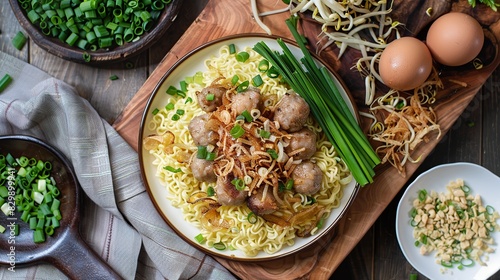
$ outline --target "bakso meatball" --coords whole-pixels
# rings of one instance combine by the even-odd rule
[[[304,128],[296,132],[291,133],[291,138],[286,140],[288,144],[285,149],[285,152],[291,157],[295,159],[303,159],[301,160],[309,159],[313,156],[316,151],[316,134],[311,130],[307,128]],[[298,152],[295,152],[302,149],[305,150]]]
[[[211,183],[216,182],[217,178],[215,172],[214,174],[213,161],[211,161],[194,157],[191,163],[190,167],[194,177],[199,181],[204,182]]]
[[[245,91],[236,94],[232,97],[231,104],[231,109],[234,115],[239,115],[246,110],[246,111],[251,112],[252,109],[257,109],[261,98],[260,91],[258,88],[250,88]]]
[[[294,188],[296,192],[307,195],[311,195],[317,193],[320,189],[323,176],[322,170],[319,167],[319,166],[309,161],[304,161],[295,168],[292,173],[292,178],[294,182]]]
[[[290,132],[294,132],[299,130],[303,127],[306,122],[310,112],[309,106],[303,98],[293,91],[288,91],[282,98],[278,103],[275,109],[274,116],[274,120],[278,122],[281,128]]]
[[[197,92],[197,96],[198,102],[202,110],[206,112],[210,112],[214,111],[222,104],[222,100],[223,96],[227,90],[224,86],[212,85],[205,88],[200,92]]]
[[[255,194],[251,194],[251,195],[247,200],[247,205],[251,211],[258,215],[262,215],[269,214],[275,212],[278,208],[276,201],[272,193],[270,188],[268,188],[265,198],[263,200],[264,191],[265,187],[260,187]]]
[[[235,186],[230,182],[235,178],[231,176],[217,177],[215,190],[217,197],[218,202],[222,205],[240,205],[244,203],[248,195],[248,191],[241,191],[237,190]]]
[[[210,144],[215,144],[217,141],[217,133],[213,131],[206,128],[206,124],[208,121],[209,117],[208,113],[194,117],[188,125],[188,129],[191,135],[196,146],[206,146]]]

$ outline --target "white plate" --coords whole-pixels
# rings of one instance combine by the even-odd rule
[[[144,112],[139,139],[139,157],[144,181],[149,194],[158,211],[169,225],[185,240],[194,246],[210,254],[231,259],[252,261],[272,259],[291,254],[306,247],[314,242],[331,230],[344,214],[356,195],[359,187],[354,180],[345,188],[340,207],[332,211],[323,228],[316,235],[306,238],[296,238],[293,246],[285,247],[278,252],[271,255],[263,252],[254,257],[248,257],[243,252],[236,250],[229,250],[221,251],[201,245],[194,241],[194,237],[201,231],[185,220],[181,210],[173,206],[167,198],[167,190],[155,175],[156,167],[152,164],[153,156],[142,150],[142,138],[155,133],[149,130],[147,125],[150,121],[152,108],[163,107],[167,102],[167,94],[156,94],[165,92],[169,85],[177,85],[188,76],[192,76],[198,71],[206,71],[203,62],[211,56],[217,55],[220,48],[225,45],[234,44],[238,50],[249,46],[253,47],[258,41],[263,41],[272,49],[282,51],[275,37],[251,34],[247,34],[223,38],[199,47],[188,54],[179,61],[166,73],[153,93]],[[343,84],[336,76],[332,74],[341,93],[354,113],[355,109]],[[303,57],[302,51],[294,45],[288,44],[291,50],[297,58]]]
[[[496,211],[500,210],[500,202],[499,198],[500,190],[500,178],[488,170],[481,166],[470,163],[460,162],[437,166],[421,174],[409,186],[404,193],[398,205],[396,216],[396,232],[398,241],[403,254],[411,265],[422,274],[428,278],[433,279],[440,279],[444,280],[448,279],[459,280],[486,279],[495,273],[500,269],[500,249],[498,245],[500,242],[500,232],[496,231],[492,233],[494,239],[496,244],[493,247],[496,251],[488,255],[489,259],[487,262],[488,266],[482,266],[476,263],[471,267],[466,267],[462,270],[456,268],[449,268],[443,272],[444,267],[436,263],[436,259],[433,253],[424,256],[419,253],[419,248],[414,245],[413,228],[410,224],[410,211],[412,207],[412,201],[418,197],[418,190],[425,189],[429,192],[434,189],[437,192],[446,192],[446,185],[451,181],[460,178],[471,188],[473,194],[479,194],[483,200],[483,205],[491,205]]]

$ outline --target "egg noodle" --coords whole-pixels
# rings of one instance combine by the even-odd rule
[[[217,211],[221,222],[219,226],[207,228],[202,219],[203,205],[189,202],[193,196],[205,196],[209,187],[214,187],[214,183],[199,182],[194,177],[190,168],[190,158],[196,154],[196,147],[188,130],[189,123],[196,116],[204,114],[197,102],[196,92],[211,84],[215,80],[223,77],[230,81],[234,75],[238,75],[240,81],[252,81],[252,77],[260,74],[264,83],[259,87],[262,95],[277,95],[279,99],[290,89],[277,78],[271,78],[259,71],[258,64],[264,59],[249,47],[244,50],[251,56],[244,62],[239,62],[226,45],[220,48],[218,54],[205,61],[206,70],[197,74],[203,81],[188,83],[186,97],[172,96],[168,100],[171,105],[158,110],[148,125],[149,129],[155,132],[157,136],[171,134],[175,140],[170,145],[162,143],[148,151],[155,157],[153,163],[157,168],[156,174],[167,188],[172,205],[181,209],[187,221],[198,227],[206,245],[212,248],[214,244],[223,244],[230,250],[241,250],[248,256],[255,256],[262,251],[271,254],[278,252],[283,246],[292,246],[296,237],[309,228],[308,235],[316,234],[321,225],[333,209],[339,207],[344,188],[352,179],[351,174],[315,121],[310,117],[305,125],[317,134],[317,150],[311,160],[319,166],[323,173],[323,178],[320,191],[311,196],[286,191],[285,196],[294,196],[288,201],[293,201],[292,207],[293,211],[299,212],[311,207],[311,200],[322,208],[321,217],[301,224],[286,226],[279,225],[265,220],[261,217],[257,217],[257,222],[252,224],[246,219],[251,211],[246,205],[232,206],[218,206]],[[272,215],[279,216],[290,216],[289,210],[279,210]]]

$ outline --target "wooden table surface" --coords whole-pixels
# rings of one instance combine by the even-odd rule
[[[87,99],[105,120],[112,124],[119,121],[122,112],[165,56],[204,8],[209,0],[198,0],[185,2],[176,20],[165,36],[147,51],[129,60],[136,66],[132,69],[127,69],[124,62],[104,66],[94,67],[66,61],[49,54],[30,42],[20,52],[11,45],[11,38],[21,29],[14,16],[7,1],[0,1],[0,50],[27,62],[68,83],[76,88],[81,96]],[[496,69],[433,151],[408,180],[410,181],[420,173],[438,164],[461,161],[478,163],[500,176],[499,151],[496,144],[500,142],[500,134],[497,129],[500,124],[500,116],[497,108],[500,104],[500,70]],[[406,279],[414,270],[405,259],[398,246],[395,231],[395,216],[397,203],[405,188],[404,186],[360,241],[330,276],[335,279]],[[108,76],[118,75],[119,80],[111,81]],[[491,279],[500,279],[500,273],[496,273]]]

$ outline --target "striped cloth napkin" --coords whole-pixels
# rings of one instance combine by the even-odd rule
[[[80,233],[84,241],[118,274],[125,279],[234,279],[233,275],[212,258],[183,241],[163,220],[154,208],[141,180],[137,154],[107,122],[103,120],[87,101],[79,96],[73,87],[22,61],[0,52],[0,78],[7,72],[14,80],[0,95],[0,135],[15,134],[31,135],[44,140],[58,149],[72,162],[80,184],[87,197],[83,204]],[[8,271],[7,267],[0,267],[0,279],[64,279],[68,277],[50,264],[40,264],[22,268],[16,267],[15,272]]]

